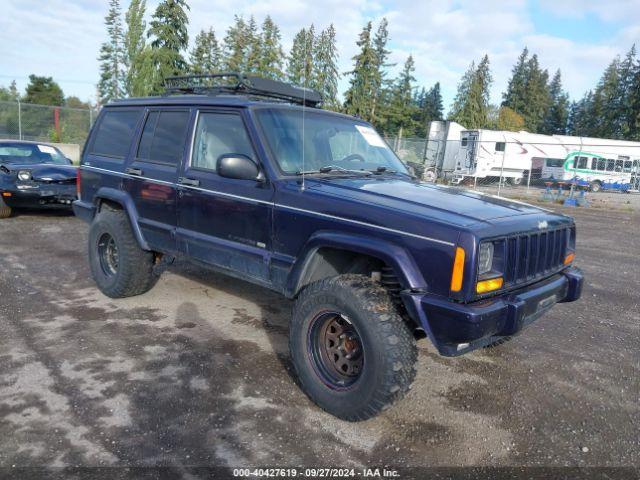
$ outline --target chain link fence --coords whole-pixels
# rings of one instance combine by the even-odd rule
[[[557,198],[561,195],[568,196],[572,188],[577,198],[581,191],[605,191],[640,192],[640,142],[561,136],[532,135],[528,133],[484,131],[462,131],[457,139],[384,137],[387,143],[403,161],[412,167],[419,178],[426,181],[469,188],[496,195],[513,197],[539,195]]]
[[[92,109],[85,109],[29,104],[21,102],[14,102],[0,101],[0,139],[10,139],[78,144],[82,147],[89,133],[97,112]]]

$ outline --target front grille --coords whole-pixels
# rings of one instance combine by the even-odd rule
[[[505,258],[507,259],[505,273],[505,283],[512,285],[526,283],[549,275],[559,270],[563,265],[569,234],[569,228],[556,229],[512,236],[505,239]]]

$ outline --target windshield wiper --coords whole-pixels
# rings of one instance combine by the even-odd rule
[[[395,170],[389,169],[385,166],[380,166],[373,170],[370,170],[369,172],[376,175],[385,174],[395,175],[399,175],[411,178],[415,178],[413,175]]]
[[[346,169],[342,167],[333,165],[328,165],[320,168],[316,170],[302,171],[296,172],[296,175],[302,175],[315,174],[339,173],[348,173],[369,176],[372,172],[364,170],[358,170]]]

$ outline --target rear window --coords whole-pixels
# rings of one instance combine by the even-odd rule
[[[136,125],[142,110],[114,110],[105,112],[99,125],[93,143],[91,150],[91,154],[120,158],[126,157],[130,147]]]
[[[185,145],[190,113],[189,111],[151,111],[148,115],[138,149],[137,159],[160,163],[175,164],[179,163],[183,153]]]

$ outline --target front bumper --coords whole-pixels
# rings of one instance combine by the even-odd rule
[[[547,279],[518,290],[485,300],[467,304],[460,304],[439,296],[402,292],[403,300],[413,318],[418,319],[440,353],[445,356],[457,356],[492,343],[502,338],[514,335],[548,311],[555,303],[575,301],[581,297],[583,278],[582,272],[577,268],[571,267]]]
[[[11,186],[10,188],[4,187],[0,188],[4,202],[10,207],[15,208],[19,208],[23,207],[27,208],[40,207],[71,207],[72,202],[76,199],[76,188],[75,183],[71,184],[66,183],[64,184],[37,184],[25,186]],[[5,192],[11,196],[4,196]]]

